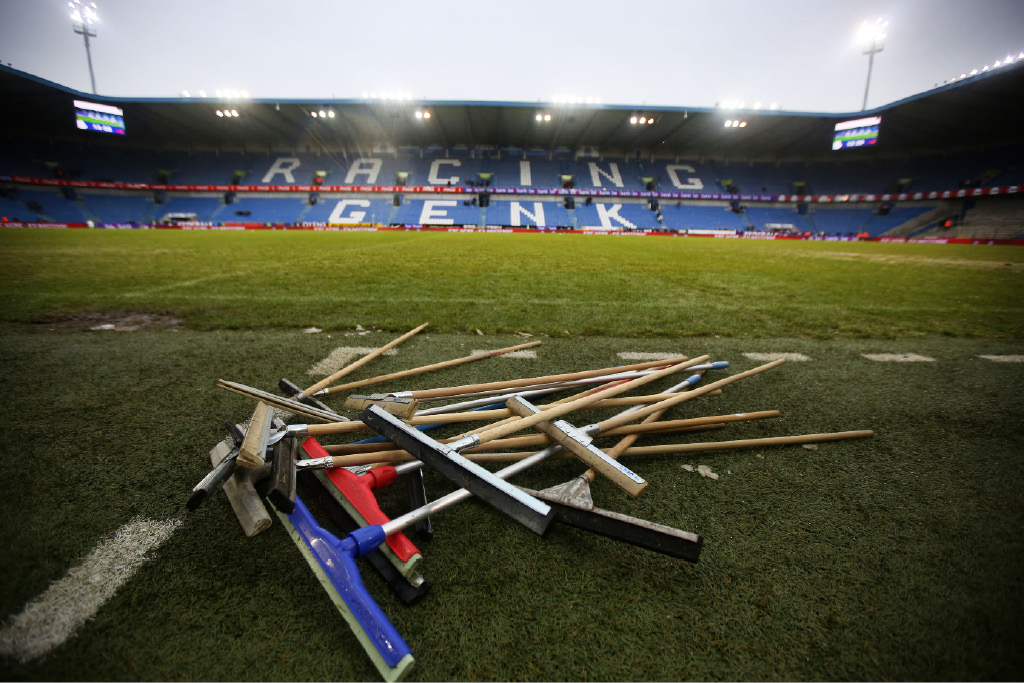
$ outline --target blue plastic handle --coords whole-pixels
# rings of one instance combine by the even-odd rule
[[[724,369],[729,367],[730,363],[727,361],[718,361],[711,364],[712,369]]]
[[[702,379],[702,375],[698,374],[694,374],[686,380],[689,386],[694,386],[699,383]]]
[[[385,539],[380,526],[359,529],[363,532],[359,541],[351,537],[339,539],[319,525],[297,495],[295,510],[287,516],[305,542],[356,620],[389,667],[396,667],[405,655],[411,655],[411,650],[365,588],[354,558],[379,545]]]

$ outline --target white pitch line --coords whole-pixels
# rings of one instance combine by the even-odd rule
[[[39,657],[63,643],[81,626],[95,615],[100,608],[137,570],[148,558],[148,554],[167,540],[181,523],[181,518],[161,521],[136,518],[105,539],[78,565],[74,567],[61,579],[53,583],[39,596],[27,604],[22,613],[9,619],[0,632],[0,655],[17,658],[23,662]]]
[[[622,360],[647,361],[664,360],[681,356],[677,353],[651,352],[621,352],[616,355]]]
[[[1024,355],[981,355],[978,357],[995,362],[1010,363],[1020,363],[1024,362]]]
[[[900,354],[861,354],[864,358],[878,362],[935,362],[937,359],[917,354]]]
[[[363,356],[376,350],[376,347],[338,347],[331,352],[328,356],[314,365],[308,370],[308,374],[312,376],[325,376],[330,375],[349,364],[351,360],[359,356]],[[393,355],[397,354],[397,349],[389,349],[382,354],[385,355]]]
[[[752,360],[767,362],[778,360],[794,361],[798,362],[811,360],[811,358],[801,353],[789,352],[783,352],[779,353],[743,353],[742,355]]]
[[[498,357],[504,358],[533,359],[537,358],[536,351],[527,349],[528,350],[521,350],[502,354]],[[470,355],[483,355],[491,353],[493,349],[488,350],[472,350]]]

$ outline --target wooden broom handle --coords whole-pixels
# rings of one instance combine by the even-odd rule
[[[633,445],[640,437],[641,433],[638,431],[626,435],[613,447],[605,451],[606,455],[613,460],[617,460],[626,449]],[[669,409],[668,406],[648,415],[640,424],[643,425],[650,425],[658,421]],[[593,482],[597,473],[595,469],[592,467],[581,476],[589,482]]]
[[[731,383],[768,370],[784,363],[786,359],[779,359],[723,379],[687,392],[681,392],[675,396],[630,413],[616,416],[599,423],[602,431],[618,426],[666,409],[678,404],[709,393]]]
[[[384,382],[391,380],[417,375],[436,370],[534,347],[539,345],[543,342],[539,340],[483,353],[476,354],[406,370],[367,379],[329,387],[326,393],[331,394]]]
[[[404,421],[413,426],[446,423],[484,421],[514,417],[518,419],[509,409],[499,409],[461,412],[455,413],[439,413],[423,416],[416,416]],[[693,392],[681,392],[677,393],[601,399],[589,407],[597,409],[655,403],[668,397],[679,396]],[[358,432],[370,429],[362,421],[353,420],[344,422],[333,422],[321,424],[308,424],[306,433],[312,436]],[[545,410],[560,403],[555,402],[538,406]],[[712,396],[722,393],[720,388],[703,395]],[[504,421],[491,425],[491,427],[504,423]]]
[[[599,435],[605,437],[620,436],[628,434],[667,434],[715,424],[779,417],[781,413],[776,410],[752,412],[664,421],[653,424],[624,425]],[[364,455],[381,456],[379,460],[364,460],[360,462],[339,460],[337,466],[359,465],[376,462],[406,461],[413,458],[406,451],[399,449],[391,442],[333,444],[323,446],[325,450],[337,457],[352,455]],[[529,444],[522,440],[512,443],[512,439],[504,439],[491,442],[487,445],[493,448],[513,448]],[[534,435],[544,443],[549,442],[544,435]],[[472,453],[474,449],[467,449],[463,454]],[[529,437],[519,437],[524,440]]]
[[[690,418],[683,420],[671,420],[654,424],[623,425],[606,432],[601,432],[599,436],[620,436],[626,434],[655,432],[661,434],[695,430],[711,427],[723,427],[727,423],[776,418],[781,414],[777,411],[757,411],[753,413],[734,413],[730,415],[715,415],[699,418]],[[324,446],[324,450],[334,456],[334,467],[353,467],[358,465],[393,464],[416,460],[408,452],[399,449],[391,441],[375,443],[335,443]],[[473,449],[467,449],[461,454],[472,460],[475,453],[487,446],[497,449],[515,449],[520,446],[550,443],[551,439],[542,433],[494,440]],[[442,443],[455,439],[445,439]]]
[[[753,447],[816,443],[846,439],[871,437],[875,435],[873,430],[857,430],[833,433],[826,433],[738,440],[718,442],[711,442],[688,444],[671,444],[628,448],[624,453],[633,456],[654,455],[675,453],[706,452]]]
[[[856,430],[847,432],[824,433],[715,442],[680,444],[671,444],[628,448],[620,455],[631,456],[660,455],[678,453],[707,452],[758,447],[817,443],[848,439],[874,437],[873,430]],[[472,453],[464,456],[473,461],[479,463],[500,463],[515,462],[533,456],[533,452],[511,452],[509,453]],[[574,455],[560,452],[553,455],[549,459],[575,459]]]
[[[369,353],[356,361],[332,374],[306,389],[303,393],[308,396],[317,391],[327,386],[339,378],[351,372],[409,338],[422,330],[430,324],[424,322],[423,324],[381,347]]]
[[[553,407],[515,421],[479,432],[475,435],[479,443],[484,443],[523,430],[540,422],[550,420],[591,405],[603,399],[627,392],[637,387],[704,362],[710,358],[707,354],[694,359],[675,364],[650,374],[618,385],[601,392],[559,405]]]
[[[403,394],[416,399],[438,398],[490,390],[510,389],[537,384],[544,384],[588,378],[637,370],[644,370],[676,364],[687,360],[686,355],[674,358],[600,369],[563,374],[494,382],[479,384],[414,391]]]

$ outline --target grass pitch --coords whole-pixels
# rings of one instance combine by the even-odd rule
[[[110,311],[144,311],[181,317],[194,329],[254,329],[316,327],[347,330],[359,323],[394,331],[409,329],[428,319],[436,331],[502,333],[522,331],[559,335],[784,337],[789,336],[873,338],[938,335],[1013,338],[1024,336],[1023,250],[1015,247],[734,240],[664,237],[605,237],[547,234],[528,235],[421,232],[390,233],[111,231],[8,230],[0,232],[0,307],[2,319],[23,322]]]
[[[435,517],[436,539],[421,545],[433,590],[421,604],[405,608],[367,571],[367,585],[417,656],[411,680],[1017,680],[1022,669],[1024,528],[1023,364],[986,361],[981,355],[1021,355],[1019,258],[1013,250],[841,244],[751,245],[715,240],[582,238],[400,233],[372,243],[373,235],[219,234],[1,231],[6,322],[0,324],[0,354],[5,372],[0,535],[3,615],[16,614],[115,530],[133,518],[184,519],[183,524],[77,635],[38,661],[0,660],[4,678],[23,680],[378,680],[374,670],[280,526],[245,540],[222,494],[188,516],[183,503],[208,468],[207,452],[223,435],[223,419],[245,420],[252,403],[214,387],[219,376],[270,390],[281,376],[312,383],[309,368],[339,346],[377,347],[424,320],[432,327],[352,375],[358,379],[522,341],[516,334],[495,334],[485,321],[518,314],[514,325],[543,339],[536,359],[489,359],[379,389],[419,388],[614,365],[621,351],[705,354],[734,363],[729,374],[756,366],[746,352],[795,352],[810,357],[733,385],[722,396],[684,403],[671,418],[778,408],[784,417],[661,440],[716,440],[867,428],[878,432],[871,440],[628,461],[652,486],[635,501],[600,480],[592,487],[598,505],[700,533],[706,538],[701,562],[692,565],[561,527],[541,541],[477,503],[460,505]],[[671,287],[677,302],[715,267],[723,289],[700,313],[730,328],[695,337],[686,320],[618,334],[623,318],[583,313],[613,309],[637,321],[654,306],[598,275],[595,263],[633,263],[645,249],[664,271],[640,276]],[[832,307],[800,312],[801,288],[831,296],[837,280],[865,282],[864,310],[886,291],[903,302],[902,314],[883,309],[877,315],[894,327],[842,328],[863,293],[846,294]],[[563,306],[520,306],[517,292],[541,293],[531,275],[549,282],[576,277],[510,259],[545,252],[593,275],[561,292]],[[479,259],[504,282],[479,303],[426,254],[436,245],[448,246],[447,268]],[[180,324],[121,332],[88,329],[124,310],[181,317]],[[552,461],[516,480],[535,489],[567,481],[585,468]],[[386,262],[325,268],[348,248],[368,244],[390,254]],[[750,321],[748,308],[728,308],[733,293],[746,287],[770,321]],[[770,259],[791,269],[786,277],[756,284],[748,269]],[[863,354],[920,354],[935,362],[878,363]],[[721,475],[715,482],[679,468],[706,463]],[[895,258],[926,280],[903,286]],[[445,493],[451,485],[428,472],[429,495]],[[406,310],[399,303],[436,295],[434,304]],[[282,272],[306,259],[323,266],[308,272]],[[396,513],[402,496],[390,490],[383,504]],[[771,324],[785,333],[768,337],[752,330]],[[268,285],[266,301],[250,294],[252,284]],[[325,328],[320,335],[299,332],[306,324]],[[389,330],[355,334],[355,324]],[[294,255],[268,263],[269,253]],[[700,317],[678,304],[679,315]]]

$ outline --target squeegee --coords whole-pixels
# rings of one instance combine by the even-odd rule
[[[410,648],[365,588],[354,558],[365,554],[382,542],[383,537],[373,545],[361,541],[357,531],[341,539],[319,525],[301,499],[297,497],[294,511],[290,515],[277,510],[277,515],[321,584],[385,681],[399,681],[406,675],[414,664],[414,658]]]
[[[389,536],[415,525],[418,521],[472,496],[469,490],[459,489],[384,524],[357,528],[342,540],[318,526],[299,497],[292,515],[278,514],[350,627],[386,680],[396,680],[407,672],[413,661],[411,651],[366,590],[354,560],[381,546]],[[696,534],[597,508],[579,510],[555,501],[557,521],[694,563],[699,559],[703,539]],[[502,481],[544,460],[562,448],[555,445],[507,466],[493,475]],[[421,467],[422,463],[410,462],[395,469]]]
[[[647,376],[629,381],[588,396],[556,405],[548,409],[474,433],[466,435],[449,444],[442,444],[375,406],[368,407],[360,416],[364,423],[449,479],[536,533],[543,535],[553,519],[551,507],[524,493],[458,453],[460,451],[520,431],[543,421],[550,420],[595,403],[605,398],[629,391],[639,386],[705,361],[708,357],[704,356],[697,359],[676,364]]]

